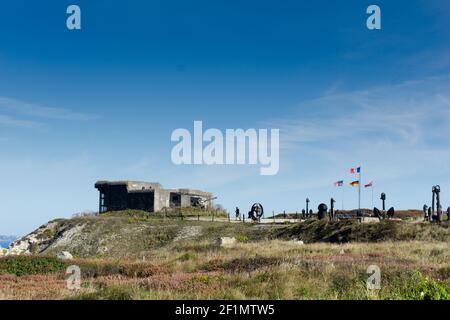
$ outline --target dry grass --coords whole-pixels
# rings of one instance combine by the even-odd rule
[[[450,246],[444,242],[422,242],[418,241],[367,243],[329,244],[319,243],[300,246],[291,241],[271,240],[236,244],[233,248],[216,247],[211,241],[194,242],[186,240],[166,247],[147,252],[145,261],[136,260],[88,259],[72,261],[82,269],[82,289],[75,292],[67,290],[64,272],[60,271],[52,274],[16,276],[6,274],[0,275],[0,298],[9,299],[207,299],[395,299],[446,298],[450,284]],[[371,291],[366,289],[367,269],[368,265],[379,265],[382,273],[382,290]]]
[[[139,212],[130,212],[124,215],[113,213],[98,217],[84,217],[57,221],[53,245],[41,252],[50,256],[62,250],[69,251],[78,258],[69,263],[80,266],[82,275],[82,289],[73,292],[66,288],[65,267],[53,258],[38,256],[23,258],[0,259],[0,298],[7,299],[403,299],[448,298],[450,293],[450,230],[448,224],[434,225],[427,223],[386,221],[375,224],[363,224],[350,220],[335,222],[313,220],[293,225],[280,225],[236,224],[150,217]],[[366,290],[367,268],[371,265],[379,266],[382,273],[381,290]],[[235,237],[240,241],[230,249],[217,246],[215,239],[224,236]],[[61,237],[80,225],[84,227],[71,237]],[[302,239],[306,245],[299,245],[290,239]]]

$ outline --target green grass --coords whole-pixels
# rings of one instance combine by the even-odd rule
[[[136,294],[132,288],[121,286],[103,286],[94,292],[85,293],[68,297],[67,299],[74,300],[132,300],[135,295]]]
[[[415,272],[412,276],[411,280],[409,280],[403,284],[401,297],[402,296],[409,300],[450,300],[450,291],[448,285],[444,282],[435,280],[431,278],[425,276],[419,272]]]
[[[355,299],[396,299],[431,300],[450,299],[450,252],[449,248],[450,232],[448,225],[391,221],[363,225],[352,219],[335,222],[313,220],[291,225],[266,225],[188,220],[175,217],[151,217],[136,210],[104,214],[97,217],[79,217],[68,220],[59,220],[47,235],[58,234],[58,239],[63,238],[65,233],[75,227],[82,231],[66,239],[60,247],[54,245],[44,251],[45,256],[9,256],[0,260],[0,291],[7,289],[12,298],[46,297],[55,298],[94,299]],[[61,251],[70,251],[76,258],[69,264],[80,265],[83,283],[81,291],[74,295],[60,288],[64,276],[62,272],[69,263],[50,257]],[[370,264],[379,266],[382,273],[381,291],[366,289],[367,268]],[[236,237],[237,243],[230,247],[220,247],[215,240],[220,237]],[[37,289],[35,283],[41,281],[40,275],[46,275],[41,288]],[[300,245],[292,239],[304,240],[305,244]],[[30,290],[38,290],[33,295]]]
[[[374,223],[362,224],[355,220],[328,221],[326,220],[309,220],[307,221],[276,230],[272,234],[272,238],[281,239],[292,238],[297,238],[309,243],[316,242],[346,243],[349,242],[374,242],[398,240],[399,241],[413,240],[432,241],[446,241],[450,240],[450,231],[448,225],[435,225],[428,223],[414,223],[399,221],[382,221],[378,223]]]
[[[118,211],[114,211],[103,213],[98,217],[131,217],[144,220],[151,219],[171,218],[180,219],[190,217],[206,217],[221,217],[223,218],[228,217],[228,213],[226,211],[215,209],[204,209],[192,207],[184,207],[182,208],[165,208],[160,211],[156,212],[148,212],[140,210],[135,210],[129,209]]]
[[[302,272],[294,272],[288,273],[279,269],[267,269],[251,273],[215,274],[211,275],[207,274],[194,275],[180,285],[181,289],[147,288],[141,285],[103,285],[97,288],[92,292],[75,295],[72,299],[83,299],[96,300],[100,299],[119,300],[142,299],[268,299],[334,300],[371,300],[375,299],[394,300],[448,300],[450,296],[448,285],[442,282],[427,278],[419,272],[412,273],[408,271],[405,275],[386,280],[381,290],[368,290],[365,283],[366,275],[362,273],[358,274],[353,272],[345,273],[338,272],[336,276],[326,281],[320,279]]]
[[[45,274],[58,272],[66,268],[68,264],[54,257],[36,256],[7,256],[9,257],[0,258],[0,273],[12,274],[18,276],[30,275],[35,274]]]
[[[223,248],[204,241],[187,241],[172,246],[154,249],[149,253],[145,262],[134,259],[93,259],[71,260],[70,264],[78,265],[82,273],[82,289],[77,292],[64,291],[63,273],[54,273],[64,267],[59,262],[43,263],[45,257],[10,257],[0,262],[4,272],[6,264],[9,274],[30,275],[11,280],[10,276],[0,276],[0,291],[9,290],[12,284],[18,288],[8,292],[8,298],[34,297],[45,298],[91,299],[223,299],[336,299],[349,300],[353,299],[448,300],[450,296],[450,264],[448,244],[444,242],[424,242],[416,241],[338,244],[320,243],[299,245],[291,241],[270,240],[239,242],[232,248]],[[365,285],[368,278],[367,269],[371,265],[378,265],[381,271],[381,290],[368,290]],[[2,281],[9,283],[2,288]],[[48,297],[42,294],[47,291]]]

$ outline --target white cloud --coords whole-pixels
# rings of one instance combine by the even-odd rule
[[[55,108],[43,106],[36,104],[29,103],[14,99],[4,97],[0,97],[0,109],[18,114],[25,116],[35,117],[47,119],[54,119],[76,121],[82,121],[93,120],[97,118],[95,115],[85,114],[71,111],[66,109],[60,108]]]
[[[416,146],[426,144],[437,131],[441,142],[449,143],[448,136],[443,134],[447,129],[447,121],[450,121],[450,83],[448,78],[432,78],[424,81],[410,81],[396,86],[373,89],[369,90],[328,95],[302,104],[301,108],[303,115],[292,115],[287,119],[278,119],[271,122],[269,126],[280,128],[283,134],[281,140],[285,148],[295,148],[298,144],[319,143],[327,146],[337,144],[380,142],[387,144],[410,146]]]
[[[363,91],[335,93],[302,103],[297,114],[282,118],[276,119],[265,125],[274,128],[280,128],[281,160],[290,173],[294,167],[296,173],[285,177],[285,189],[295,185],[301,178],[302,185],[315,186],[328,186],[334,177],[345,176],[345,169],[362,163],[370,175],[369,179],[389,180],[429,173],[439,179],[439,175],[450,174],[450,169],[447,164],[450,157],[450,84],[449,77],[435,77],[417,81],[409,81],[393,86],[371,88]]]

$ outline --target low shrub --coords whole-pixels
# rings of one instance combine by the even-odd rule
[[[405,298],[413,300],[450,300],[450,290],[443,282],[439,282],[433,279],[423,276],[419,271],[413,275],[413,278],[409,285],[405,291]]]
[[[163,272],[160,268],[149,263],[137,262],[133,263],[129,262],[125,263],[121,263],[112,261],[90,261],[88,262],[82,261],[79,263],[82,273],[83,277],[94,278],[102,276],[121,275],[127,277],[133,278],[134,277],[139,278],[143,278],[151,276],[158,273]]]
[[[9,257],[0,258],[0,273],[12,274],[17,276],[21,276],[35,274],[40,274],[55,273],[67,268],[68,264],[61,260],[54,257],[36,256],[7,256]]]
[[[248,242],[249,239],[248,238],[246,235],[238,235],[235,237],[238,242]]]
[[[74,300],[132,300],[134,295],[133,291],[131,288],[120,286],[106,286],[101,288],[95,292],[89,293],[84,293],[74,296],[69,297],[69,299]]]

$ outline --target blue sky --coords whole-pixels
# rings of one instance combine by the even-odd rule
[[[129,179],[161,182],[165,187],[193,187],[212,191],[219,197],[217,201],[231,210],[237,205],[246,212],[253,202],[262,202],[267,211],[302,210],[305,196],[311,197],[313,208],[333,196],[340,202],[342,189],[333,188],[333,182],[342,179],[348,184],[352,178],[347,172],[351,166],[363,165],[363,182],[375,180],[375,193],[387,192],[389,206],[400,208],[418,208],[430,202],[432,185],[441,183],[444,207],[450,205],[449,129],[450,113],[450,5],[448,1],[428,0],[398,1],[165,1],[16,1],[0,5],[0,234],[23,234],[55,217],[69,217],[76,212],[97,209],[98,196],[93,184],[100,179]],[[206,128],[280,128],[280,170],[277,176],[259,176],[259,166],[174,166],[170,158],[172,131],[177,128],[192,129],[194,120],[202,120]],[[82,31],[68,31],[65,25],[66,7],[71,4],[80,5],[82,12]],[[382,12],[382,31],[369,31],[366,27],[366,8],[371,4],[380,5]],[[344,187],[346,208],[357,206],[356,190]],[[370,191],[365,190],[362,199],[363,207],[371,207]]]

